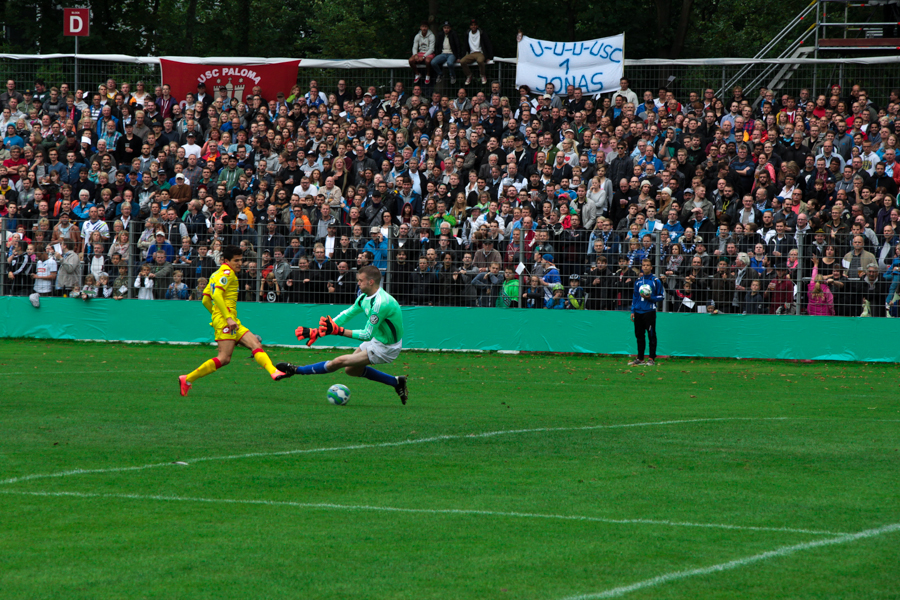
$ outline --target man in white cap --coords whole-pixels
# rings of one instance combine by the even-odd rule
[[[170,196],[176,207],[179,218],[187,210],[188,204],[192,198],[192,189],[186,177],[182,172],[178,172],[175,176],[175,184],[169,190]]]
[[[186,135],[186,143],[180,147],[185,150],[185,157],[193,155],[199,159],[201,155],[202,147],[196,144],[196,135],[194,131],[188,131]]]

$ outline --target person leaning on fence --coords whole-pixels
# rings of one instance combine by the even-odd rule
[[[579,273],[574,273],[569,276],[569,287],[566,291],[566,297],[565,308],[572,310],[582,310],[586,308],[586,292],[581,286],[581,279]]]
[[[13,253],[9,260],[7,275],[8,282],[11,286],[11,294],[15,296],[24,296],[28,295],[34,264],[26,253],[27,247],[26,242],[15,242],[13,249]]]
[[[491,307],[495,306],[505,280],[505,275],[501,270],[501,266],[500,262],[492,262],[487,271],[479,273],[474,279],[472,283],[479,294],[478,305],[482,307]]]
[[[812,256],[813,267],[811,279],[808,285],[807,303],[807,314],[811,316],[835,316],[834,299],[833,295],[827,284],[824,276],[818,272],[819,260],[819,256]]]
[[[869,264],[859,280],[851,282],[851,306],[856,310],[862,309],[860,316],[884,317],[887,313],[884,301],[891,282],[879,276],[877,265]]]
[[[786,258],[777,258],[772,260],[774,260],[775,272],[775,277],[770,279],[764,292],[764,296],[768,304],[769,314],[789,314],[792,309],[793,301],[794,286],[790,275]]]

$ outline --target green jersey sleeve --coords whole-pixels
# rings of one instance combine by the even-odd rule
[[[363,312],[362,303],[366,297],[361,294],[354,303],[347,309],[343,311],[336,317],[334,319],[335,325],[341,326],[350,320],[355,316]]]
[[[367,341],[373,338],[386,345],[392,345],[402,340],[403,332],[402,313],[399,305],[395,299],[380,288],[377,293],[371,297],[361,296],[355,305],[365,312],[367,319],[365,329],[351,330],[352,338],[363,341]]]

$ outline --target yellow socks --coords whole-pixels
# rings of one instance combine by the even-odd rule
[[[204,377],[214,372],[222,366],[218,358],[214,358],[204,362],[196,369],[187,375],[186,378],[189,383],[193,383],[197,379]]]
[[[193,371],[186,376],[187,381],[191,383],[214,372],[223,366],[221,362],[217,357],[206,361]],[[271,377],[277,370],[264,350],[257,349],[252,352],[255,361],[268,372]]]
[[[262,367],[267,371],[270,376],[276,372],[276,369],[267,354],[264,350],[260,348],[253,351],[253,356],[255,361]]]

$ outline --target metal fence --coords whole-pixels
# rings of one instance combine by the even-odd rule
[[[244,269],[240,276],[239,301],[350,304],[358,294],[355,271],[372,263],[385,273],[385,288],[404,306],[429,306],[630,311],[644,258],[651,260],[651,272],[662,280],[666,296],[658,304],[659,311],[720,314],[818,315],[900,317],[900,251],[887,240],[864,241],[856,260],[850,236],[826,239],[812,234],[787,234],[781,244],[753,233],[744,239],[694,235],[691,230],[679,235],[630,227],[605,227],[601,221],[594,230],[551,224],[525,233],[510,220],[504,227],[476,218],[446,227],[454,220],[438,216],[380,228],[340,226],[331,238],[291,234],[280,225],[275,236],[267,236],[260,227],[240,233],[230,227],[196,238],[182,238],[177,227],[132,220],[126,229],[109,218],[111,235],[108,241],[79,240],[71,246],[78,257],[73,284],[62,288],[54,281],[50,294],[80,298],[90,284],[88,297],[197,300],[219,262],[218,247],[232,242],[244,246]],[[18,232],[28,239],[18,251],[4,218],[1,240],[7,251],[0,254],[0,295],[29,295],[36,291],[37,264],[43,243],[60,264],[63,260],[47,222]],[[157,259],[154,250],[170,253]],[[21,268],[24,253],[30,265]],[[746,252],[747,265],[738,261]],[[159,230],[165,241],[155,239]]]
[[[644,259],[650,259],[650,272],[662,281],[666,297],[657,304],[660,311],[723,314],[811,315],[897,317],[900,300],[900,262],[893,264],[897,246],[864,244],[875,262],[853,261],[853,246],[847,237],[834,243],[820,242],[813,234],[786,234],[781,244],[772,235],[744,240],[733,244],[687,232],[679,238],[664,231],[628,233],[622,229],[609,231],[600,225],[594,232],[556,226],[527,233],[522,244],[522,229],[472,227],[447,235],[435,235],[430,221],[411,237],[391,240],[387,270],[387,289],[404,305],[459,306],[577,310],[630,310]],[[748,253],[746,264],[738,262],[744,251]]]
[[[645,90],[656,92],[662,85],[672,91],[679,100],[685,101],[689,93],[711,87],[725,97],[730,97],[731,86],[738,84],[744,86],[746,97],[755,98],[760,84],[775,88],[779,93],[798,94],[803,88],[814,94],[822,93],[835,83],[845,88],[853,84],[861,84],[876,102],[883,105],[891,90],[900,86],[900,60],[892,63],[866,64],[836,60],[813,61],[809,59],[779,63],[748,60],[744,62],[729,61],[725,64],[698,64],[694,61],[626,61],[625,73],[631,82],[631,88],[639,93]],[[407,68],[359,68],[341,69],[305,68],[302,64],[298,72],[298,81],[302,87],[314,78],[324,91],[335,90],[339,79],[345,80],[350,88],[374,86],[381,92],[391,89],[395,81],[402,81],[410,89],[413,73]],[[38,59],[34,58],[18,59],[3,57],[0,61],[0,80],[13,79],[20,83],[19,88],[27,88],[37,77],[52,85],[75,81],[75,63],[73,58]],[[78,58],[79,84],[82,89],[94,89],[109,78],[132,83],[142,79],[149,88],[161,83],[160,69],[154,64],[140,64]],[[498,81],[501,85],[501,92],[513,99],[518,96],[515,83],[515,62],[508,59],[499,59],[486,67],[489,82]],[[452,87],[448,78],[424,91],[453,95],[464,80],[461,69],[457,66],[458,84]],[[473,92],[483,88],[476,76],[468,89]]]

